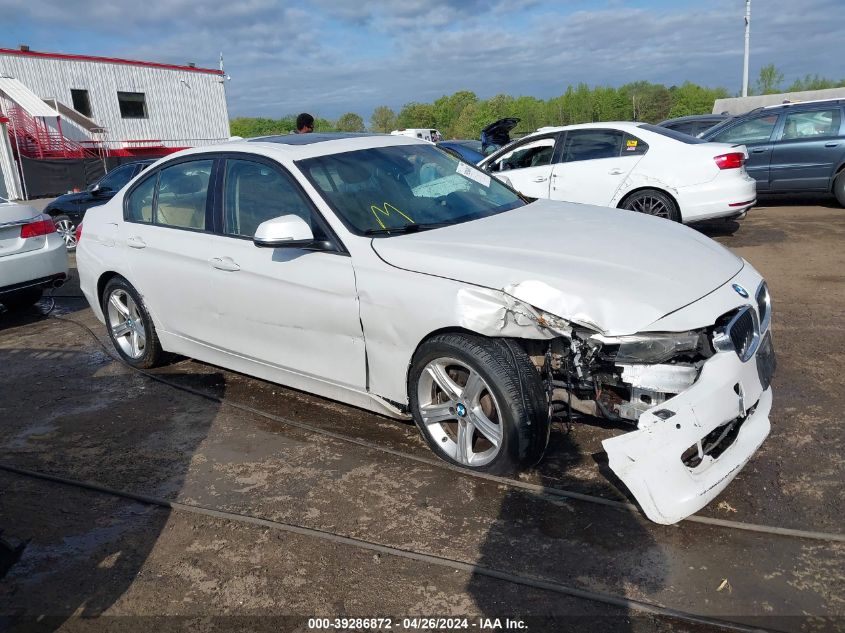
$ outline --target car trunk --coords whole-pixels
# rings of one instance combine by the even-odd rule
[[[32,207],[10,203],[11,204],[0,204],[0,257],[8,256],[39,249],[44,247],[46,236],[42,235],[35,237],[21,238],[21,228],[34,218],[38,218],[39,213]]]

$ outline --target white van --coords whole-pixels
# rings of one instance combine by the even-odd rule
[[[434,129],[412,128],[408,128],[406,129],[394,130],[389,134],[394,135],[399,135],[408,136],[413,138],[417,138],[436,143],[444,139],[438,130]]]

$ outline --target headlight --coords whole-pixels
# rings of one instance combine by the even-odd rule
[[[606,343],[617,343],[619,347],[615,357],[615,363],[658,363],[663,362],[685,352],[693,352],[699,348],[700,342],[700,332],[685,332],[683,333],[666,333],[635,335],[624,337],[618,337],[612,341],[607,339]]]

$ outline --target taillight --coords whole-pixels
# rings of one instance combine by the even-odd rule
[[[82,234],[82,224],[80,221],[80,223],[76,228],[75,233],[74,231],[74,236],[77,243],[78,244],[81,238]]]
[[[20,237],[24,239],[34,237],[45,235],[56,232],[56,228],[53,220],[49,215],[43,214],[27,224],[21,226],[21,230]]]
[[[715,156],[714,159],[719,169],[723,170],[726,169],[734,169],[741,168],[744,163],[745,158],[743,153],[738,152],[731,153]]]

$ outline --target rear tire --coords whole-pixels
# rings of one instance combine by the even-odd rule
[[[77,243],[75,235],[76,227],[71,219],[66,215],[58,215],[53,217],[53,219],[57,232],[64,240],[68,251],[72,252],[76,250]]]
[[[671,197],[663,192],[655,189],[645,189],[632,194],[624,200],[620,207],[626,209],[671,220],[677,222],[682,222],[682,218],[677,205]]]
[[[473,470],[502,475],[511,474],[537,462],[542,458],[549,439],[548,411],[540,377],[529,357],[519,345],[509,341],[462,334],[442,334],[434,337],[422,344],[414,356],[409,377],[410,408],[416,423],[428,445],[440,457],[449,463]]]
[[[155,367],[163,361],[163,352],[153,322],[139,294],[125,278],[117,276],[108,281],[103,291],[102,300],[102,307],[110,339],[121,358],[132,367],[144,369]]]
[[[32,287],[18,290],[0,295],[0,302],[5,306],[7,310],[14,312],[28,309],[41,299],[43,292],[43,288],[39,287]]]
[[[833,192],[838,202],[841,206],[845,207],[845,169],[838,174],[839,175],[835,178],[833,188]]]

